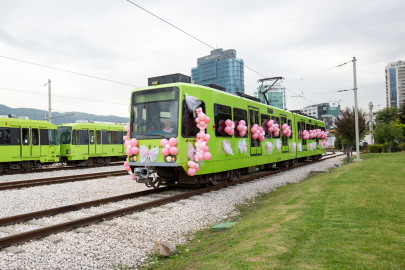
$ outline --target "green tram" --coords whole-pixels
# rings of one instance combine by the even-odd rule
[[[91,166],[94,164],[104,164],[109,165],[112,161],[125,160],[125,154],[123,142],[123,137],[124,125],[112,124],[86,123],[70,123],[68,124],[62,124],[58,126],[59,136],[61,145],[60,148],[62,161],[69,165],[86,166]]]
[[[156,147],[160,148],[158,158],[152,162],[141,163],[139,153],[128,157],[128,163],[138,183],[146,183],[148,187],[153,183],[163,184],[196,185],[215,185],[219,181],[226,180],[231,181],[246,173],[276,167],[290,166],[301,160],[309,159],[313,160],[320,159],[322,154],[327,151],[320,146],[318,138],[304,140],[300,135],[302,131],[312,129],[320,129],[325,132],[324,123],[315,119],[283,110],[263,104],[244,94],[240,96],[231,94],[211,88],[194,84],[182,83],[173,83],[134,89],[131,96],[130,137],[138,139],[138,147],[145,145],[149,151]],[[210,135],[208,146],[212,157],[209,161],[204,160],[200,165],[200,169],[195,176],[188,176],[188,149],[190,141],[195,148],[196,135],[199,131],[195,121],[196,116],[195,112],[190,112],[186,104],[186,95],[198,98],[202,102],[199,106],[211,120],[207,125],[206,133]],[[292,135],[288,138],[280,136],[276,137],[266,130],[265,141],[253,140],[250,127],[255,124],[262,126],[264,122],[271,119],[281,127],[285,122],[291,127]],[[228,119],[235,121],[245,120],[248,130],[245,137],[238,136],[238,131],[233,136],[219,132],[220,121]],[[161,154],[162,147],[160,141],[164,138],[168,139],[173,137],[177,139],[178,154],[169,158]],[[230,140],[234,155],[226,154],[223,148],[223,139]],[[238,142],[242,139],[246,139],[248,152],[243,154],[238,150]],[[267,141],[279,146],[269,153],[266,148]],[[151,173],[157,173],[156,177],[150,177]]]
[[[60,147],[57,127],[50,123],[43,121],[21,119],[9,118],[0,118],[0,173],[15,170],[24,170],[29,171],[35,168],[40,168],[42,165],[60,162]]]

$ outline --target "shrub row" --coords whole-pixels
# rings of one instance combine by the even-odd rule
[[[383,143],[385,144],[380,144],[368,145],[368,149],[369,149],[371,153],[376,153],[387,152],[387,150],[386,150],[389,144],[387,143]],[[405,144],[403,143],[400,144],[396,142],[394,142],[392,147],[391,152],[400,152],[404,150],[405,150]]]

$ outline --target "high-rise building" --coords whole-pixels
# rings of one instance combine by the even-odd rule
[[[285,87],[284,87],[280,85],[274,85],[266,94],[270,106],[271,106],[286,110],[286,102],[285,91]],[[254,92],[254,96],[259,98],[261,103],[265,104],[265,100],[264,95],[259,92],[261,92],[265,91],[266,87],[268,87],[268,85],[258,86],[257,92]]]
[[[208,55],[197,59],[197,67],[191,69],[192,80],[194,83],[207,86],[211,84],[217,85],[225,88],[225,91],[229,93],[235,93],[239,92],[244,93],[244,64],[242,59],[236,58],[236,50],[230,49],[225,51],[222,49],[211,50],[210,55]]]
[[[300,110],[300,112],[307,115],[315,118],[324,122],[325,122],[325,125],[326,129],[330,129],[334,127],[333,123],[337,118],[340,114],[340,106],[339,102],[335,101],[333,101],[326,103],[322,103],[308,106]]]
[[[399,107],[405,103],[405,62],[400,60],[395,62],[391,62],[385,67],[386,89],[386,101],[387,107],[392,107],[390,106]]]

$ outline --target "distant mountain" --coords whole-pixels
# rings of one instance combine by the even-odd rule
[[[80,112],[66,112],[64,113],[52,112],[52,123],[56,125],[63,123],[69,123],[76,122],[76,120],[88,120],[109,122],[128,123],[129,118],[122,117],[110,115],[108,116],[102,116]],[[13,114],[17,116],[26,116],[33,120],[44,120],[46,114],[48,116],[48,111],[36,109],[26,108],[11,108],[0,104],[0,115],[4,115]],[[64,115],[65,117],[60,117]],[[65,115],[70,115],[66,116]]]

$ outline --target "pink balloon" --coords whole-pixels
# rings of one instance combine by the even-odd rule
[[[209,152],[205,152],[203,156],[203,159],[205,160],[209,160],[213,157],[212,156]]]
[[[224,120],[220,120],[219,123],[219,127],[225,127],[225,121]]]
[[[167,156],[169,153],[169,149],[165,148],[164,147],[161,151],[161,153],[163,156]]]
[[[200,121],[200,125],[202,126],[206,126],[206,122],[204,121]]]
[[[127,136],[123,136],[123,140],[126,141],[130,138]]]
[[[125,131],[128,131],[129,130],[129,126],[125,125],[124,128]]]
[[[246,131],[242,131],[239,133],[241,137],[244,137],[246,135]]]
[[[228,118],[225,122],[226,127],[227,126],[231,126],[233,124],[231,120],[229,119]]]
[[[133,155],[132,154],[131,150],[129,149],[126,150],[126,155],[129,156]]]
[[[273,132],[274,131],[274,127],[272,126],[268,128],[269,133],[270,132]]]
[[[287,135],[287,137],[291,137],[291,132],[288,132]]]
[[[129,171],[132,169],[128,166],[127,168],[126,166],[126,170]]]
[[[252,134],[252,138],[255,139],[259,138],[258,137],[258,135],[259,134],[256,133]]]
[[[240,120],[239,123],[240,124],[244,126],[246,125],[246,122],[244,120]]]
[[[204,120],[207,125],[210,121],[210,119],[207,115],[205,119],[206,120]]]
[[[139,148],[135,146],[136,147],[132,147],[131,150],[132,154],[136,155],[137,153],[138,155],[139,149]]]
[[[283,124],[282,127],[283,130],[287,128],[288,125],[287,124]]]
[[[279,131],[275,132],[274,131],[274,136],[277,137],[278,137],[280,133],[279,132]]]
[[[168,140],[166,139],[162,139],[160,142],[160,143],[163,148],[168,144]]]
[[[169,144],[170,146],[174,146],[178,143],[177,142],[176,138],[170,138],[169,140]]]
[[[129,144],[130,146],[130,142],[129,141],[125,141],[124,145],[125,147],[126,149]]]
[[[195,120],[196,123],[199,124],[201,120],[199,120],[201,119],[197,117]]]
[[[197,154],[197,158],[198,160],[202,160],[203,159],[203,155],[201,154]]]
[[[201,121],[204,121],[206,119],[206,115],[202,113],[197,116],[199,117]]]
[[[234,134],[234,130],[232,128],[229,134],[228,132],[229,135],[233,135]]]
[[[229,134],[232,130],[233,129],[229,126],[226,126],[224,130],[225,130],[225,132]]]
[[[170,147],[169,151],[171,155],[176,155],[178,152],[178,148],[174,146]]]
[[[209,141],[208,140],[210,139],[210,135],[208,134],[205,135],[205,140]]]
[[[262,127],[259,127],[260,134],[261,133],[264,131]]]
[[[265,139],[264,135],[263,137],[262,135],[260,138],[259,136],[259,141],[264,141]]]
[[[139,141],[135,138],[132,138],[130,141],[130,145],[133,146],[137,146],[138,142]]]
[[[282,132],[285,136],[288,132],[288,131],[284,129]]]
[[[256,134],[257,132],[257,128],[253,126],[251,130],[252,133]]]
[[[126,167],[128,166],[128,162],[126,160],[124,163],[125,168]]]
[[[136,179],[135,175],[131,175],[132,179],[135,180],[136,180]]]
[[[190,168],[188,169],[188,173],[190,176],[194,176],[196,173],[197,172],[195,168]]]
[[[274,120],[270,120],[269,123],[272,125],[274,125]]]
[[[244,126],[240,124],[237,126],[237,130],[240,132],[244,130]]]
[[[209,147],[207,145],[204,150],[204,152],[209,152]]]

